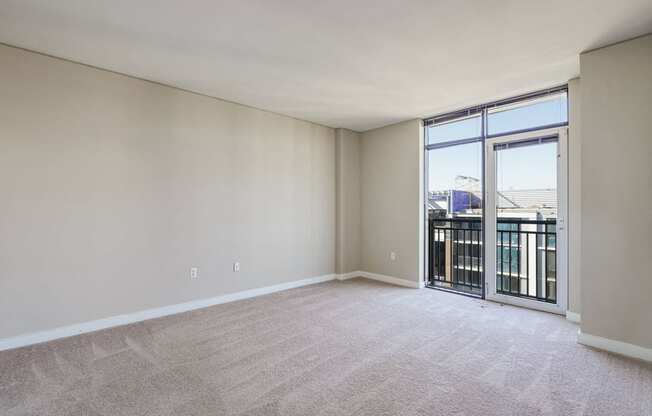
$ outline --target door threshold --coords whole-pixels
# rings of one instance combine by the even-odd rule
[[[483,295],[481,294],[476,294],[457,290],[448,288],[431,285],[429,285],[426,283],[425,287],[427,288],[436,290],[460,295],[477,299],[484,299]]]

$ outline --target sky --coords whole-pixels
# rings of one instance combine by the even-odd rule
[[[556,188],[556,143],[545,144],[499,150],[496,156],[497,180],[497,190],[508,190]],[[455,189],[455,177],[462,175],[482,179],[482,144],[478,142],[432,150],[428,151],[429,189],[433,191]],[[488,133],[493,134],[536,126],[551,124],[567,119],[567,102],[565,95],[556,99],[536,102],[519,108],[489,114]],[[430,128],[428,134],[430,143],[434,143],[480,136],[480,117]]]

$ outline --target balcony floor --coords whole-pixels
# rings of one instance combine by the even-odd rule
[[[5,415],[277,415],[604,415],[652,415],[652,366],[576,344],[577,326],[558,316],[479,300],[440,291],[402,288],[363,279],[329,282],[9,351],[0,352],[0,414]]]

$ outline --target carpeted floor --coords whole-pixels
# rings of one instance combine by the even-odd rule
[[[5,415],[349,415],[652,415],[652,366],[587,348],[576,344],[577,326],[560,317],[426,289],[418,291],[360,279],[343,282],[329,282],[229,304],[0,353],[0,414]]]

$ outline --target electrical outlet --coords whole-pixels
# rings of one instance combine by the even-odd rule
[[[193,279],[197,279],[199,276],[199,271],[197,267],[194,267],[190,268],[190,278]]]
[[[396,261],[397,259],[397,254],[395,252],[391,252],[390,255],[390,260],[392,261]]]
[[[240,270],[240,264],[239,262],[235,262],[234,264],[233,262],[233,272],[239,272]]]

